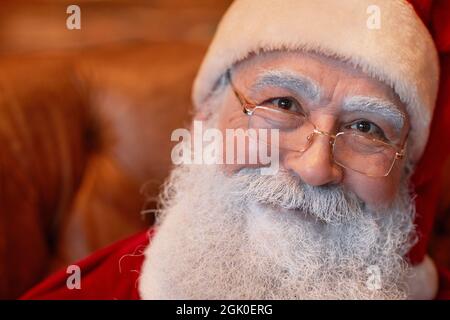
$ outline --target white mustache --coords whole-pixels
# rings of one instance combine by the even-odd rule
[[[236,179],[240,180],[241,191],[244,197],[250,201],[271,206],[277,206],[284,209],[291,210],[297,210],[309,215],[322,222],[330,224],[337,224],[344,223],[361,215],[366,209],[365,203],[355,194],[338,185],[329,185],[317,187],[308,185],[285,170],[280,169],[278,174],[270,176],[260,174],[258,169],[254,169],[244,168],[236,174]]]

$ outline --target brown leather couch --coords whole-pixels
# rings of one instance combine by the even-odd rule
[[[201,46],[185,44],[154,43],[113,47],[86,53],[41,55],[3,59],[0,64],[0,198],[0,298],[15,298],[58,266],[82,258],[94,250],[149,226],[153,220],[152,211],[159,188],[170,167],[170,135],[173,129],[189,125],[190,91],[193,78],[205,48]]]
[[[170,167],[170,134],[173,129],[186,125],[190,117],[190,92],[192,80],[219,19],[232,0],[154,0],[150,1],[132,0],[77,1],[81,11],[81,30],[66,29],[67,8],[74,1],[62,0],[30,1],[2,0],[0,14],[0,298],[15,298],[58,266],[81,258],[94,250],[149,226],[153,220],[152,211],[159,188]]]

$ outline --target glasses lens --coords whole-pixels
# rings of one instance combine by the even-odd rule
[[[337,136],[334,144],[333,155],[335,162],[345,167],[370,176],[379,177],[387,175],[391,169],[395,159],[396,151],[393,147],[386,144],[380,141],[374,140],[360,135],[343,133]]]
[[[259,142],[263,142],[270,145],[276,143],[278,144],[280,148],[295,151],[303,151],[309,143],[307,136],[313,131],[313,127],[306,119],[303,115],[293,113],[265,107],[257,107],[249,118],[249,128],[255,129]],[[280,138],[275,141],[276,137]]]

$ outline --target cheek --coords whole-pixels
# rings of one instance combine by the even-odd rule
[[[228,174],[231,175],[246,167],[260,167],[256,164],[248,164],[248,149],[249,143],[248,138],[242,138],[242,133],[237,130],[246,130],[248,126],[248,116],[243,113],[241,106],[231,106],[231,105],[219,115],[218,122],[218,129],[222,132],[223,140],[223,156],[224,164],[220,166],[223,171]],[[238,160],[238,155],[245,158],[245,163],[241,163]],[[240,139],[244,139],[243,148]],[[228,138],[233,134],[232,139]],[[226,135],[228,130],[228,136]]]
[[[250,133],[247,131],[249,117],[240,108],[236,110],[231,110],[219,117],[218,122],[218,129],[221,131],[223,139],[223,149],[222,151],[224,163],[221,168],[225,173],[230,174],[235,173],[244,168],[259,168],[264,167],[265,172],[261,174],[273,174],[277,172],[279,168],[279,150],[268,145],[265,139],[258,139],[259,135],[263,133],[263,137],[272,136],[271,133],[265,132],[261,133],[253,129]]]
[[[353,192],[370,207],[374,207],[387,206],[392,203],[396,196],[397,196],[400,184],[401,175],[399,169],[393,169],[388,177],[375,178],[369,177],[348,171],[343,181],[346,188]]]

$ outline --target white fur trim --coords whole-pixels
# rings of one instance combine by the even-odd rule
[[[246,58],[250,53],[283,49],[312,51],[344,60],[361,69],[369,75],[386,83],[391,86],[407,106],[412,126],[409,149],[413,161],[418,160],[423,152],[429,133],[429,127],[435,104],[439,79],[439,66],[437,52],[433,41],[428,31],[409,3],[402,0],[237,0],[231,6],[221,21],[194,83],[193,92],[194,105],[199,108],[211,93],[213,87],[222,74],[235,63]],[[370,16],[367,10],[370,5],[377,5],[380,9],[381,29],[369,29],[366,24]]]
[[[408,280],[409,288],[409,299],[414,300],[430,300],[435,298],[437,294],[438,290],[438,273],[434,263],[432,259],[427,255],[421,263],[413,267],[413,273],[412,277]]]

